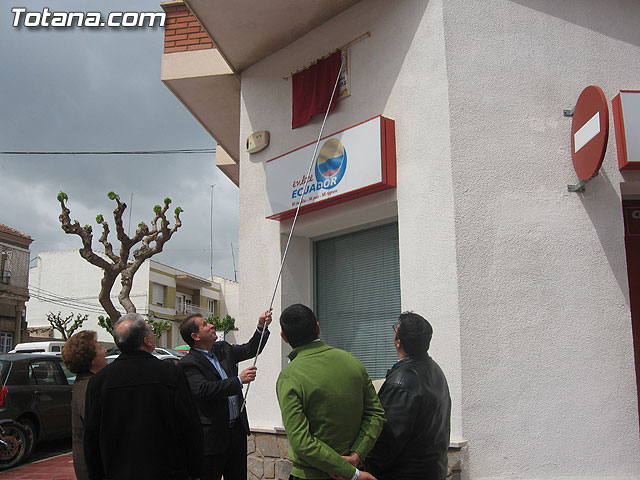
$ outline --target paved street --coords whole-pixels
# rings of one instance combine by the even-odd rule
[[[72,454],[71,452],[56,456],[24,465],[19,466],[13,469],[0,473],[1,480],[75,480],[75,475],[73,467]]]
[[[0,480],[74,480],[75,478],[71,454],[71,438],[39,443],[26,463],[9,470],[0,473]]]
[[[37,444],[30,458],[24,463],[33,463],[45,459],[66,453],[71,452],[72,448],[71,438],[64,439],[60,439],[43,442]]]

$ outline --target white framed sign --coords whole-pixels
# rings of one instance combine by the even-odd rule
[[[612,101],[619,170],[637,169],[640,169],[640,91],[634,90],[622,90]]]
[[[378,116],[328,136],[321,139],[309,178],[306,177],[315,147],[315,142],[266,161],[266,217],[270,219],[282,220],[293,216],[301,201],[300,214],[346,201],[396,186],[395,122],[382,116]]]

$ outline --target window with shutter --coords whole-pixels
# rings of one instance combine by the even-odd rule
[[[330,345],[350,352],[362,361],[373,379],[384,378],[388,369],[397,361],[392,328],[401,312],[398,233],[397,222],[320,241],[314,243],[314,308],[320,324],[321,338]]]

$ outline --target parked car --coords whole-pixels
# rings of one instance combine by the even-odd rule
[[[0,469],[6,469],[28,459],[36,444],[41,441],[71,436],[71,391],[75,375],[68,371],[58,356],[49,354],[25,353],[0,354],[0,426],[5,431],[0,433]]]
[[[50,353],[61,354],[63,348],[66,342],[62,341],[45,341],[43,342],[26,342],[16,345],[14,349],[8,353]]]
[[[173,349],[165,347],[156,347],[153,354],[159,358],[164,359],[168,357],[175,357],[179,358],[183,357],[186,353],[177,351]]]
[[[162,360],[167,360],[171,361],[175,363],[187,353],[181,352],[165,347],[156,347],[152,353],[153,355]],[[111,354],[106,356],[107,362],[110,363],[114,361],[119,356],[120,352],[117,348],[109,350]]]

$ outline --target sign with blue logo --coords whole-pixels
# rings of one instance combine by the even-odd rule
[[[267,188],[267,218],[282,220],[293,216],[298,205],[302,202],[300,213],[311,211],[365,195],[395,187],[396,183],[395,150],[395,132],[393,120],[379,116],[321,139],[309,178],[307,174],[315,146],[315,142],[302,147],[270,160],[266,164]]]

